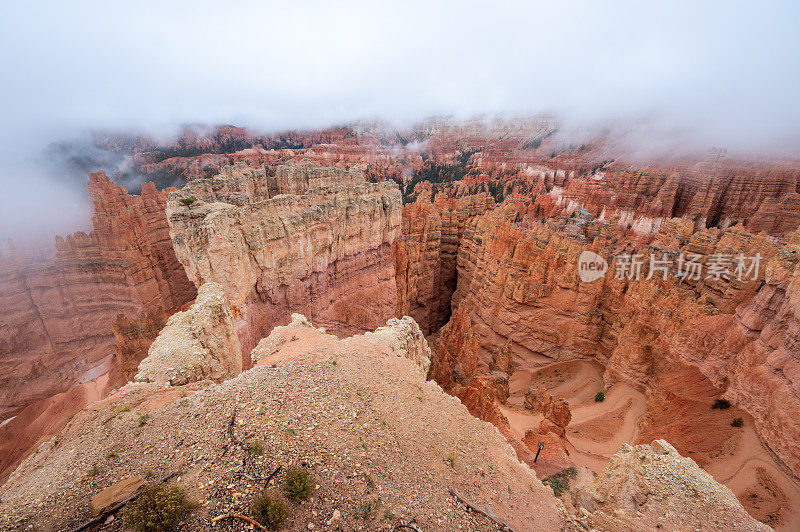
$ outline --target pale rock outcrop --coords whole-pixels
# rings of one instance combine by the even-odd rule
[[[585,524],[597,530],[632,531],[660,528],[666,530],[719,530],[766,531],[772,529],[757,521],[746,512],[730,489],[717,482],[691,459],[681,456],[666,440],[655,440],[649,445],[630,446],[626,444],[612,457],[605,470],[587,490],[577,490],[573,495]]]
[[[354,186],[364,183],[363,171],[358,166],[345,169],[336,167],[321,167],[307,160],[302,162],[289,165],[281,165],[277,167],[275,177],[278,194],[302,194],[311,189],[326,186]]]
[[[200,287],[196,301],[189,310],[177,313],[170,317],[166,325],[151,346],[147,357],[139,364],[139,372],[135,377],[136,382],[154,382],[176,386],[205,379],[220,381],[242,372],[241,348],[235,328],[232,314],[227,304],[223,288],[218,283],[206,283]]]
[[[211,281],[222,284],[237,322],[246,366],[250,351],[256,343],[292,312],[301,312],[314,322],[339,335],[347,335],[374,329],[396,314],[396,293],[392,246],[400,231],[401,199],[397,186],[394,182],[364,183],[361,172],[319,168],[302,163],[296,168],[278,170],[278,189],[299,194],[283,194],[259,200],[242,201],[237,191],[255,190],[255,186],[249,186],[246,173],[235,173],[238,184],[223,180],[227,187],[225,195],[206,194],[192,185],[172,195],[168,213],[170,230],[177,256],[196,285]],[[189,194],[197,200],[186,207],[178,203]],[[253,180],[258,178],[257,173],[249,172]],[[236,202],[226,202],[226,198],[236,198]]]
[[[373,332],[364,333],[364,339],[369,342],[385,344],[389,350],[398,356],[410,359],[421,367],[424,373],[428,371],[431,361],[431,350],[416,321],[411,316],[405,316],[400,319],[395,318],[389,319],[384,327],[380,327]]]
[[[384,326],[368,332],[341,340],[343,346],[354,347],[367,351],[372,350],[409,359],[421,368],[421,374],[426,375],[431,362],[431,350],[417,323],[408,315],[400,319],[394,318],[389,319]],[[275,327],[268,336],[260,340],[251,353],[251,361],[264,363],[264,360],[285,348],[289,344],[296,342],[303,345],[309,334],[322,337],[332,342],[339,341],[332,335],[326,334],[325,329],[315,327],[303,314],[293,313],[289,325]]]

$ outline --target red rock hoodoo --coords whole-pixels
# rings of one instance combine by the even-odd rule
[[[94,208],[93,231],[57,240],[57,257],[50,263],[28,263],[16,254],[0,258],[0,419],[0,477],[7,475],[46,434],[53,434],[71,413],[139,374],[137,386],[189,386],[232,378],[278,352],[290,360],[304,349],[291,339],[307,320],[341,337],[372,331],[390,320],[391,343],[402,329],[432,350],[428,376],[478,418],[492,423],[539,476],[598,473],[563,502],[588,526],[654,526],[663,517],[660,505],[626,516],[614,510],[629,508],[664,469],[682,463],[684,483],[705,487],[752,529],[760,528],[737,503],[734,494],[753,518],[779,529],[800,529],[800,429],[795,421],[800,408],[800,168],[796,161],[727,160],[716,150],[703,160],[687,157],[632,163],[610,135],[576,143],[551,118],[453,120],[433,119],[399,131],[377,122],[323,130],[260,135],[227,125],[202,133],[188,129],[169,144],[130,135],[96,137],[94,147],[122,157],[136,171],[182,187],[159,190],[149,183],[134,197],[101,173],[90,174],[89,192]],[[579,276],[580,256],[588,250],[607,260],[608,271],[591,281]],[[738,257],[760,257],[758,270],[742,277],[732,271]],[[632,253],[644,257],[639,276],[618,274]],[[689,256],[704,272],[690,276],[675,266]],[[731,269],[725,276],[707,274],[723,258]],[[386,328],[355,343],[384,338]],[[730,491],[695,470],[696,463]],[[692,527],[703,520],[685,512]]]

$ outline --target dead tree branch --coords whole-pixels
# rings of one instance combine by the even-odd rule
[[[70,530],[70,532],[80,532],[88,529],[105,521],[110,516],[114,514],[124,507],[129,502],[137,498],[144,490],[139,490],[131,496],[112,507],[91,520],[77,527]],[[151,484],[163,483],[179,473],[180,472],[175,471],[164,476]]]
[[[450,488],[449,491],[452,496],[472,510],[486,517],[494,522],[504,530],[511,532],[515,532],[514,529],[494,514],[491,510],[484,510],[472,503],[471,503],[458,493],[454,488]]]
[[[251,476],[251,475],[241,472],[237,472],[233,475],[245,478],[253,482],[262,482],[266,485],[268,485],[275,475],[279,473],[282,468],[279,465],[271,474],[266,477]]]
[[[231,518],[243,520],[260,530],[267,531],[268,529],[253,519],[249,517],[240,514],[232,513],[223,514],[212,519],[212,523],[219,521],[226,518]]]

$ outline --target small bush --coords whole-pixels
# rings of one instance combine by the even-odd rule
[[[181,488],[158,483],[149,485],[138,498],[126,505],[123,514],[126,526],[145,532],[160,532],[174,529],[180,520],[189,508],[184,492]]]
[[[743,420],[743,418],[739,417],[735,418],[734,418],[731,423],[731,426],[736,427],[742,427],[744,423]]]
[[[98,465],[96,464],[92,466],[92,467],[87,473],[88,478],[89,477],[94,477],[102,473],[102,468]]]
[[[575,478],[577,475],[577,471],[575,467],[569,467],[556,474],[546,477],[543,481],[543,483],[550,486],[556,496],[559,497],[565,492],[569,490],[569,483],[571,478]]]
[[[141,427],[145,425],[148,418],[149,418],[149,414],[143,413],[138,413],[137,422],[138,426]]]
[[[113,450],[111,450],[106,454],[106,458],[112,459],[113,458],[117,457],[117,452]]]
[[[257,456],[260,456],[264,454],[264,446],[260,441],[256,440],[252,440],[247,443],[247,447],[248,451]]]
[[[603,402],[605,398],[605,393],[602,391],[598,391],[595,396],[594,398],[595,402]]]
[[[288,506],[284,498],[276,492],[270,490],[265,492],[251,505],[251,512],[254,519],[267,528],[271,530],[278,530],[282,525],[288,515]]]
[[[185,198],[182,198],[179,200],[181,204],[188,207],[192,205],[195,201],[196,203],[196,198],[194,197],[189,197]]]
[[[122,405],[118,407],[117,407],[115,411],[116,414],[124,413],[125,412],[129,412],[131,409],[129,405]]]
[[[452,452],[448,454],[449,455],[445,458],[445,462],[451,469],[455,470],[456,468],[457,459],[456,454]]]
[[[305,468],[297,466],[292,466],[287,469],[284,479],[283,489],[286,496],[290,499],[296,501],[307,499],[311,495],[313,479],[311,473]]]
[[[377,498],[374,498],[369,501],[364,503],[360,508],[358,512],[358,516],[364,519],[368,519],[379,505],[381,500]]]
[[[712,405],[712,409],[727,409],[731,407],[731,403],[728,400],[724,399],[716,399]]]

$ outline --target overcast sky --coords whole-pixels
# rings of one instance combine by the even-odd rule
[[[31,207],[52,187],[23,162],[51,141],[70,137],[91,128],[138,128],[167,133],[183,122],[230,123],[272,129],[326,125],[358,118],[377,116],[403,122],[435,114],[468,115],[487,112],[551,111],[579,122],[654,114],[666,123],[685,128],[698,143],[800,155],[800,3],[792,1],[654,1],[425,2],[271,2],[41,2],[4,0],[0,6],[0,54],[2,129],[0,133],[0,161],[5,169],[0,184],[7,193],[0,202],[0,236],[14,218],[44,216]]]

